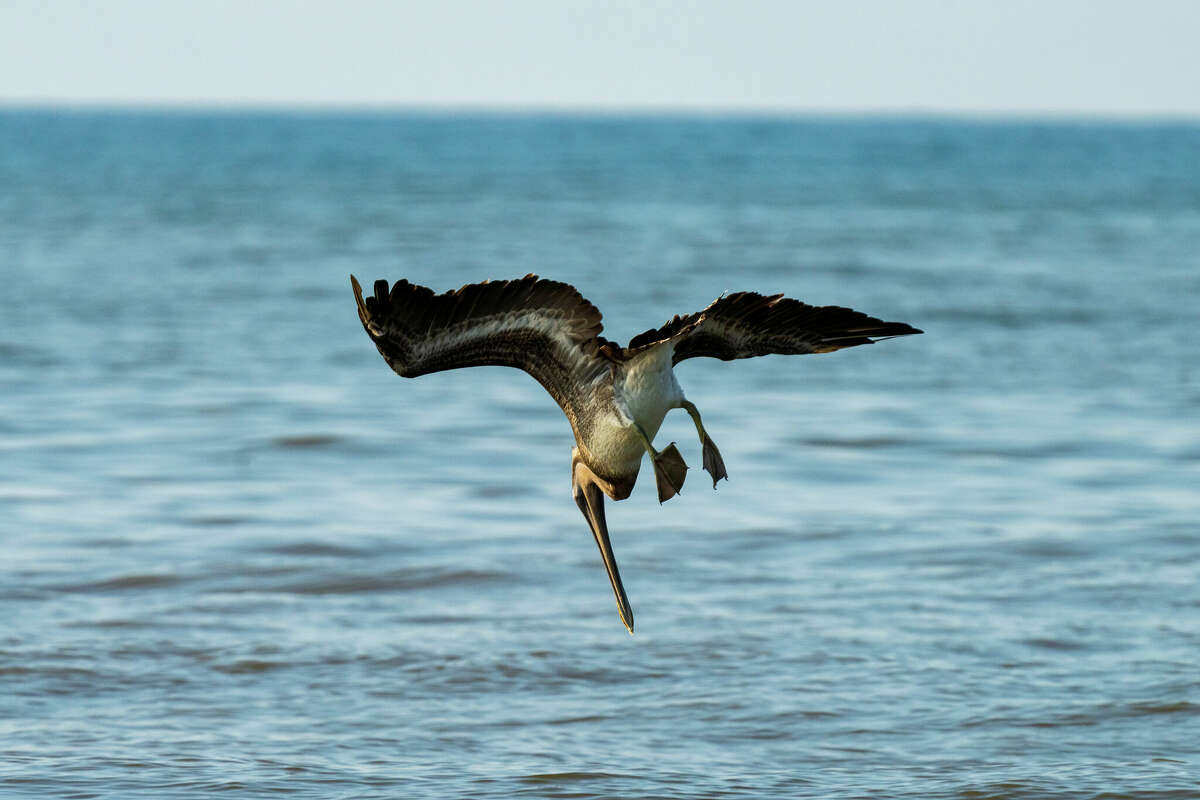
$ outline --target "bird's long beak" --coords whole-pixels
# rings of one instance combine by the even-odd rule
[[[601,553],[614,593],[620,617],[631,635],[634,629],[634,619],[632,610],[622,583],[617,564],[611,545],[605,519],[602,490],[592,481],[585,481],[574,486],[574,496],[578,506],[588,522]]]

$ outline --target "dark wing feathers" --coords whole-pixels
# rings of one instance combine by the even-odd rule
[[[351,275],[360,320],[388,364],[401,376],[410,377],[461,367],[499,365],[521,368],[537,379],[573,419],[572,394],[617,361],[626,360],[642,350],[667,341],[674,342],[674,363],[700,356],[729,360],[772,354],[820,353],[871,343],[881,338],[922,333],[905,323],[884,321],[841,306],[816,307],[781,295],[766,296],[752,292],[738,292],[721,297],[701,312],[676,317],[661,327],[635,336],[624,349],[601,337],[601,313],[572,286],[530,274],[521,279],[467,284],[456,291],[436,294],[430,289],[401,279],[389,288],[387,281],[375,281],[374,296],[363,297],[358,281]]]
[[[660,328],[648,330],[634,337],[630,341],[625,350],[625,357],[633,355],[637,352],[669,339],[686,335],[703,319],[703,311],[683,316],[677,315]]]
[[[454,368],[495,365],[521,368],[537,379],[566,411],[572,387],[610,364],[600,353],[601,313],[569,284],[540,279],[532,274],[520,279],[469,284],[455,291],[435,295],[431,289],[401,279],[389,288],[386,280],[375,281],[374,296],[363,297],[358,281],[351,275],[360,320],[388,364],[401,376],[412,377]]]
[[[639,350],[667,339],[674,339],[674,363],[693,357],[710,357],[727,360],[773,354],[800,354],[830,352],[842,348],[872,343],[878,339],[922,332],[904,323],[887,322],[847,308],[832,306],[817,307],[780,295],[766,296],[752,292],[739,292],[721,297],[702,312],[674,319],[661,328],[645,332],[631,340],[629,350]]]

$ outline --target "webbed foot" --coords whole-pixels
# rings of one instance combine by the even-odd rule
[[[717,487],[718,481],[722,479],[728,480],[726,469],[720,453],[714,442],[705,434],[702,439],[703,455],[703,467],[712,477],[714,491]]]
[[[728,478],[723,460],[718,449],[705,430],[698,410],[695,405],[685,399],[681,401],[680,407],[685,409],[692,419],[702,443],[703,453],[703,468],[708,471],[713,480],[713,488],[716,489],[719,480]]]
[[[660,503],[664,502],[679,493],[683,485],[688,467],[673,442],[667,447],[653,455],[652,459]]]

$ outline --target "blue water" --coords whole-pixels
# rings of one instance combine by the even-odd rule
[[[281,794],[309,798],[1162,798],[1200,795],[1200,124],[930,120],[160,113],[5,110],[0,123],[0,796],[163,798]],[[681,496],[659,506],[649,479],[607,515],[638,625],[632,638],[621,626],[595,545],[569,494],[570,427],[538,384],[513,369],[471,369],[402,381],[385,366],[358,323],[347,276],[405,278],[440,289],[532,272],[573,283],[605,313],[606,336],[622,340],[734,289],[774,292],[912,323],[926,334],[822,356],[685,362],[677,373],[723,453],[731,479],[712,492],[687,415],[669,416],[658,442],[675,441],[694,468]]]

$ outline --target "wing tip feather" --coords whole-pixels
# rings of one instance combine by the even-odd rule
[[[432,356],[424,350],[426,341],[438,331],[458,330],[471,319],[526,311],[535,313],[532,319],[519,314],[519,319],[529,319],[563,344],[571,343],[587,355],[597,356],[603,323],[601,312],[572,285],[542,278],[531,272],[520,278],[479,281],[440,293],[402,278],[388,288],[388,281],[381,279],[374,281],[375,296],[362,297],[361,286],[355,276],[351,276],[360,318],[368,334],[395,371],[406,378],[453,366],[440,364],[445,360],[426,363]],[[496,363],[492,354],[481,363]]]

